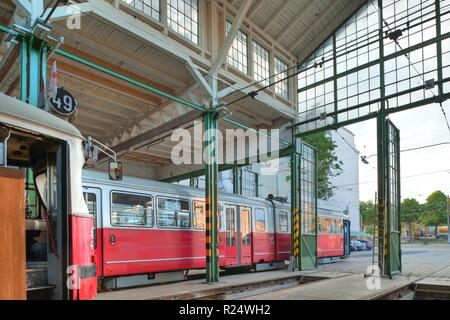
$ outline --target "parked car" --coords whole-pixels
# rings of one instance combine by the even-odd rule
[[[359,240],[357,240],[361,245],[359,249],[359,251],[365,251],[367,250],[367,246],[366,243]]]
[[[351,240],[350,247],[352,252],[353,251],[361,251],[365,250],[366,246],[365,244],[357,240]]]
[[[373,246],[372,242],[369,240],[357,240],[359,241],[366,244],[366,250],[372,250]]]

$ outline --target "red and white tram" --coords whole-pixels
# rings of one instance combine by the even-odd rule
[[[203,190],[172,184],[124,176],[123,181],[110,181],[105,173],[84,170],[83,175],[83,182],[85,197],[91,214],[96,217],[95,246],[98,277],[103,277],[105,286],[114,288],[153,282],[154,278],[164,273],[163,279],[168,279],[168,272],[205,268],[205,203]],[[221,193],[219,197],[219,264],[221,268],[242,267],[252,267],[257,270],[284,266],[284,261],[290,258],[290,205],[278,203],[274,205],[269,201]]]
[[[0,93],[0,126],[3,132],[7,132],[6,138],[2,142],[6,151],[6,168],[25,174],[26,167],[32,171],[40,198],[39,215],[42,219],[26,220],[27,243],[31,244],[37,241],[34,236],[44,243],[42,253],[35,255],[27,254],[28,295],[58,299],[89,299],[95,297],[97,289],[93,244],[93,217],[89,212],[83,198],[81,173],[85,162],[82,145],[84,138],[74,126],[55,116],[4,94]],[[8,201],[7,195],[2,201]],[[36,271],[43,272],[36,275]]]
[[[341,212],[328,209],[319,208],[318,209],[318,219],[317,223],[318,229],[318,253],[317,255],[319,262],[323,262],[331,260],[334,258],[348,256],[350,253],[350,221],[347,215]]]
[[[180,280],[185,270],[205,268],[205,213],[204,190],[155,181],[129,177],[124,177],[123,181],[110,181],[106,173],[84,170],[83,175],[84,194],[90,212],[96,219],[95,246],[98,277],[103,279],[103,284],[108,288],[117,288],[177,279],[177,273]],[[222,193],[219,196],[219,264],[221,268],[245,267],[249,269],[261,270],[283,267],[290,256],[291,224],[290,205],[279,202]],[[345,248],[349,238],[349,222],[346,215],[320,209],[318,217],[318,259],[340,257],[350,254]]]

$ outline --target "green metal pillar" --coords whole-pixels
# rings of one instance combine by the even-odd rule
[[[437,53],[437,71],[438,79],[436,80],[441,81],[443,78],[443,73],[442,52],[442,41],[437,41],[436,45]],[[440,38],[441,36],[441,1],[437,0],[439,1],[435,1],[436,19],[436,37]],[[438,94],[440,97],[443,93],[443,83],[440,82],[438,85]]]
[[[41,89],[41,85],[43,84],[45,89],[47,61],[47,46],[46,42],[32,35],[26,36],[25,35],[21,37],[20,71],[20,82],[21,86],[20,91],[20,96],[21,100],[27,102],[31,105],[38,107],[39,105],[39,100]]]
[[[38,107],[39,101],[39,95],[41,87],[42,75],[42,61],[47,59],[42,56],[43,50],[43,42],[39,39],[32,36],[29,42],[28,55],[29,62],[28,67],[29,94],[29,104]]]
[[[388,251],[387,246],[386,228],[387,206],[387,180],[386,163],[385,159],[387,158],[387,142],[385,138],[386,137],[387,123],[384,113],[377,116],[377,169],[378,179],[377,177],[378,185],[378,247],[378,261],[381,275],[386,275],[384,272],[388,270],[386,263]]]
[[[387,252],[386,245],[387,247],[386,233],[386,224],[387,208],[386,200],[387,194],[386,165],[385,161],[387,152],[386,129],[386,116],[385,112],[386,106],[386,101],[381,99],[379,113],[377,117],[377,166],[378,202],[378,259],[380,271],[380,274],[384,275],[385,265],[384,266],[385,259],[384,257]],[[379,27],[379,47],[380,69],[380,95],[382,99],[385,97],[385,84],[384,75],[385,71],[384,64],[384,55],[383,26],[383,5],[382,0],[378,0],[379,19],[378,23]]]
[[[21,37],[20,61],[20,97],[21,101],[27,102],[28,94],[28,39],[25,37]]]
[[[204,149],[205,171],[205,190],[206,212],[206,282],[211,283],[218,282],[219,280],[218,242],[218,166],[217,162],[218,144],[217,130],[218,122],[218,113],[213,110],[209,110],[204,113]]]
[[[234,167],[233,170],[233,193],[237,195],[241,195],[242,193],[242,168],[240,167]]]

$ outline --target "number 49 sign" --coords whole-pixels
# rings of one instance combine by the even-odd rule
[[[76,110],[77,106],[77,102],[73,96],[67,91],[62,87],[57,89],[57,93],[54,97],[49,99],[52,107],[54,111],[60,114],[65,116],[69,116],[73,114]]]

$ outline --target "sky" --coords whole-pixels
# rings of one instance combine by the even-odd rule
[[[407,152],[401,152],[401,192],[402,198],[415,198],[421,203],[425,202],[428,195],[437,190],[442,190],[445,194],[450,195],[450,144]],[[443,114],[438,104],[434,104],[396,113],[389,116],[400,131],[400,149],[402,150],[444,142],[450,142],[450,132],[445,122]],[[377,163],[376,152],[376,119],[370,120],[346,127],[355,134],[356,148],[364,155],[368,157],[369,165],[359,162],[360,200],[373,200],[377,189],[377,173],[376,169]],[[450,122],[450,101],[445,101],[443,107]]]

